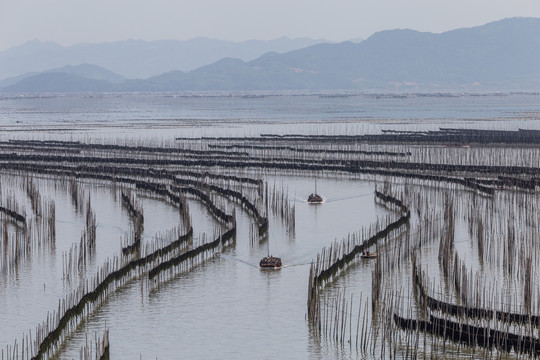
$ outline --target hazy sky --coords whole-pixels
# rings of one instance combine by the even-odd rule
[[[359,37],[366,38],[378,30],[406,28],[437,33],[457,28],[475,26],[508,17],[521,16],[540,17],[540,0],[331,0],[0,0],[0,50],[36,39],[43,41],[53,41],[66,45],[82,42],[107,42],[130,39],[154,40],[159,39],[173,39],[184,40],[201,36],[227,40],[240,41],[251,39],[272,39],[282,36],[320,38],[336,41],[341,41]]]

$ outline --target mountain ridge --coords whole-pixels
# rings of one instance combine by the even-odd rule
[[[241,42],[237,42],[200,37],[187,40],[159,40],[153,41],[129,40],[106,43],[81,43],[65,47],[52,42],[41,42],[37,40],[30,41],[22,45],[10,48],[0,52],[0,79],[22,75],[31,72],[41,72],[68,65],[73,66],[86,63],[90,63],[110,70],[126,78],[135,79],[142,79],[157,75],[174,70],[189,71],[214,62],[224,57],[237,57],[247,61],[254,59],[269,51],[284,52],[326,41],[306,38],[291,39],[284,37],[271,40],[249,40]]]
[[[284,53],[268,52],[253,60],[248,61],[227,57],[188,72],[172,71],[142,80],[128,80],[122,83],[110,84],[107,91],[229,91],[273,90],[309,90],[416,91],[450,89],[457,91],[486,90],[539,90],[540,84],[540,35],[540,18],[508,18],[476,27],[458,29],[438,34],[405,29],[386,30],[376,33],[362,42],[322,43]],[[27,77],[25,87],[12,85],[2,89],[6,91],[34,91]],[[87,89],[96,88],[97,84],[91,81]],[[80,83],[80,79],[73,79],[72,83]],[[88,91],[83,86],[80,91]]]

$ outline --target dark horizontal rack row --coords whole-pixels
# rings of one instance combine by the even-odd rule
[[[73,164],[72,171],[80,171],[91,166],[81,164],[104,165],[93,167],[109,168],[111,174],[120,173],[126,169],[125,165],[140,165],[155,166],[174,165],[192,167],[212,167],[249,168],[312,171],[332,171],[406,178],[431,181],[454,183],[492,195],[495,189],[482,185],[471,177],[462,178],[439,175],[424,174],[419,171],[430,169],[437,170],[454,168],[463,170],[468,169],[470,173],[478,168],[473,166],[445,165],[428,164],[431,166],[416,168],[414,167],[419,164],[383,162],[370,162],[369,167],[365,161],[362,167],[359,163],[349,164],[341,164],[335,165],[315,163],[285,163],[269,161],[256,161],[250,162],[210,160],[203,161],[187,160],[156,161],[141,159],[124,159],[116,158],[104,159],[93,157],[29,156],[14,154],[0,154],[0,168],[24,169],[23,164],[32,164],[45,163],[45,167],[54,168],[63,163]],[[512,170],[507,167],[500,167],[481,167],[486,172],[494,173]],[[540,184],[540,177],[528,180],[531,188]],[[530,172],[540,175],[540,169],[532,168],[523,168]],[[399,168],[408,168],[411,172],[406,172],[395,170],[384,170]],[[122,168],[106,166],[111,164],[123,165]]]
[[[457,343],[462,343],[471,346],[478,346],[488,348],[496,348],[508,352],[513,350],[517,353],[529,353],[535,356],[540,353],[540,341],[534,337],[522,335],[518,335],[513,333],[465,324],[460,323],[446,319],[439,318],[431,315],[428,321],[404,318],[394,313],[394,322],[401,328],[407,330],[415,331],[419,330],[429,334],[433,334],[453,341]]]
[[[349,135],[312,135],[290,134],[285,135],[271,134],[263,134],[261,138],[253,137],[248,140],[255,141],[258,139],[265,139],[261,141],[279,140],[311,142],[354,143],[362,142],[373,143],[429,144],[459,144],[463,145],[472,144],[496,144],[519,145],[533,145],[537,146],[540,142],[540,130],[530,130],[520,129],[516,131],[508,130],[494,130],[462,129],[442,128],[438,131],[401,131],[383,130],[381,134]],[[217,138],[203,138],[206,139],[219,139]],[[228,138],[225,140],[231,140],[235,138]]]
[[[336,274],[339,269],[343,268],[346,264],[351,262],[357,255],[362,253],[364,250],[369,248],[380,240],[385,238],[388,234],[409,222],[410,216],[410,212],[407,206],[403,205],[401,201],[391,196],[376,192],[375,196],[386,202],[390,202],[398,206],[403,211],[403,215],[395,221],[389,224],[383,229],[379,231],[368,239],[357,245],[349,253],[342,255],[344,256],[326,269],[322,271],[314,277],[314,283],[320,283],[327,280],[332,276]]]
[[[142,212],[137,209],[131,200],[129,196],[122,192],[121,195],[122,200],[122,204],[127,208],[134,225],[134,239],[133,243],[122,248],[122,253],[125,255],[130,254],[140,249],[141,242],[141,238],[143,229],[144,218]]]
[[[1,212],[5,214],[12,219],[17,222],[19,222],[23,224],[25,224],[26,219],[25,216],[14,211],[5,207],[0,206],[0,212]]]
[[[457,317],[466,317],[476,319],[480,318],[491,319],[495,318],[499,321],[524,324],[531,324],[535,326],[540,326],[540,316],[529,314],[523,314],[480,308],[470,307],[457,305],[441,301],[428,295],[425,289],[419,272],[415,265],[413,263],[413,283],[418,291],[419,299],[420,301],[425,303],[430,309],[436,311]]]
[[[255,157],[239,159],[229,156],[221,158],[217,157],[212,157],[205,159],[168,158],[168,159],[118,157],[105,158],[94,156],[28,155],[13,153],[1,153],[0,162],[31,162],[89,164],[113,164],[159,166],[191,166],[245,168],[263,168],[309,170],[320,170],[343,171],[360,173],[375,169],[387,169],[450,173],[475,173],[483,175],[498,175],[502,174],[517,175],[540,176],[540,168],[534,167],[447,164],[407,162],[363,160],[327,159],[314,160],[278,157],[275,161]]]
[[[224,233],[218,236],[214,241],[201,245],[194,249],[181,254],[167,261],[161,263],[157,266],[150,270],[149,275],[149,279],[152,279],[158,275],[162,272],[187,260],[195,257],[206,251],[217,248],[220,243],[223,244],[233,238],[236,234],[236,227],[233,227]]]
[[[322,153],[329,154],[343,154],[366,155],[395,156],[400,157],[411,156],[410,152],[403,153],[403,152],[376,151],[358,150],[338,149],[316,148],[301,148],[289,146],[276,146],[254,145],[244,145],[240,144],[224,145],[208,144],[208,148],[242,149],[261,150],[282,151],[282,150],[301,153],[313,153],[318,154]]]
[[[50,141],[30,140],[10,140],[7,142],[0,142],[0,145],[7,146],[22,147],[27,149],[33,146],[54,148],[60,151],[60,149],[71,149],[86,150],[90,151],[94,150],[127,151],[141,153],[150,153],[155,154],[159,153],[164,154],[188,154],[199,155],[203,154],[224,155],[244,156],[248,153],[224,151],[215,151],[199,150],[187,148],[158,147],[142,146],[134,146],[90,143],[90,144],[75,142]]]

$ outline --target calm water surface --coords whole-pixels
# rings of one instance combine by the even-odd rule
[[[239,215],[236,243],[225,247],[219,255],[188,272],[181,274],[150,291],[145,281],[133,281],[112,296],[97,313],[82,326],[65,352],[65,357],[76,357],[87,333],[101,332],[105,322],[111,330],[110,341],[116,345],[111,350],[111,357],[128,358],[197,358],[217,359],[222,358],[251,359],[255,357],[272,358],[276,352],[288,358],[325,358],[317,345],[313,344],[305,318],[309,264],[318,251],[333,241],[372,223],[387,212],[374,204],[372,195],[373,184],[354,180],[320,180],[319,190],[331,199],[348,195],[349,199],[336,201],[317,206],[298,201],[296,205],[296,234],[288,234],[280,220],[274,218],[270,226],[269,245],[264,241],[251,246],[249,235],[250,220],[244,212]],[[282,257],[285,267],[277,271],[262,271],[257,268],[258,261],[266,254],[268,245],[274,255]],[[282,179],[289,185],[289,190],[303,196],[311,185],[311,179],[294,177]],[[365,280],[361,285],[368,293],[371,280],[371,266],[365,266],[362,276]],[[211,228],[211,221],[206,228]]]
[[[312,206],[302,201],[313,191],[313,176],[261,174],[271,184],[286,187],[296,210],[296,229],[291,233],[279,218],[271,217],[269,237],[252,244],[249,234],[250,217],[234,204],[228,204],[229,209],[237,207],[238,225],[236,241],[202,264],[155,287],[150,286],[145,279],[133,280],[117,290],[70,337],[59,356],[63,359],[78,358],[80,347],[97,332],[100,336],[105,326],[110,329],[111,357],[121,359],[193,359],[244,359],[280,357],[290,359],[363,358],[354,351],[327,343],[312,336],[305,318],[309,264],[323,248],[392,213],[372,201],[375,182],[350,178],[318,177],[318,189],[328,200],[324,205]],[[506,129],[528,128],[539,129],[540,95],[531,95],[388,98],[379,98],[357,94],[340,98],[321,97],[317,95],[271,96],[247,99],[240,96],[177,96],[165,95],[80,96],[72,95],[42,98],[34,97],[0,98],[0,140],[24,138],[75,140],[104,140],[166,143],[182,136],[250,136],[266,133],[358,134],[386,129],[436,129],[441,126]],[[85,219],[76,213],[67,190],[53,186],[51,181],[39,180],[42,194],[56,201],[57,234],[56,247],[45,249],[18,265],[17,272],[0,278],[0,348],[4,349],[45,319],[48,312],[57,308],[58,302],[75,287],[75,283],[62,281],[62,254],[78,243]],[[85,271],[91,275],[109,257],[120,252],[120,240],[131,227],[128,215],[108,184],[81,183],[81,187],[90,195],[98,224],[96,255]],[[147,243],[181,223],[178,210],[162,201],[139,193],[143,205],[145,220],[143,239]],[[366,298],[370,296],[373,262],[359,262],[330,286]],[[204,235],[212,237],[220,227],[197,200],[190,200],[195,242]],[[260,271],[256,264],[268,251],[283,258],[285,267],[278,271]],[[456,234],[456,247],[464,257],[474,258],[474,248],[470,244],[466,229]],[[436,262],[426,266],[436,274]],[[424,250],[436,257],[437,248]],[[406,267],[399,271],[409,275],[410,269]]]
[[[468,94],[439,97],[413,96],[405,98],[382,97],[366,94],[352,94],[345,97],[327,97],[316,94],[279,95],[273,94],[258,98],[246,98],[238,94],[214,96],[182,94],[69,95],[38,97],[0,97],[0,124],[4,131],[0,134],[3,139],[25,137],[42,138],[67,137],[87,139],[109,139],[126,138],[132,141],[164,141],[185,136],[255,136],[261,133],[284,133],[339,134],[377,132],[382,129],[433,130],[443,127],[463,127],[504,129],[539,128],[540,94],[502,94],[475,96]]]

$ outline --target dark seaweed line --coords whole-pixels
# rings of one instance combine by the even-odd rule
[[[393,317],[396,324],[403,329],[408,330],[419,330],[430,334],[434,334],[456,342],[467,344],[469,346],[479,346],[487,348],[495,348],[509,352],[513,349],[515,352],[530,353],[537,356],[540,352],[540,342],[537,338],[481,327],[465,324],[458,323],[448,320],[435,317],[431,315],[429,321],[403,318],[394,313]]]
[[[393,231],[408,223],[410,219],[410,210],[405,206],[406,212],[399,219],[391,223],[371,237],[360,244],[355,246],[352,251],[347,254],[344,254],[342,258],[338,260],[328,268],[322,271],[314,277],[314,282],[319,284],[328,279],[335,274],[348,263],[352,261],[359,254],[364,250],[368,248],[387,236]],[[393,204],[401,201],[390,196]]]
[[[130,254],[134,252],[140,248],[141,241],[141,237],[143,229],[144,218],[142,212],[136,209],[129,196],[128,196],[122,192],[121,194],[122,202],[127,208],[129,212],[133,222],[134,228],[134,239],[133,243],[125,247],[122,247],[122,253],[125,255]]]
[[[223,244],[234,237],[236,234],[236,226],[235,226],[229,230],[216,238],[214,241],[201,245],[196,248],[183,253],[178,256],[167,261],[161,263],[149,271],[148,276],[150,280],[157,276],[162,272],[187,260],[195,257],[206,251],[215,249],[219,246],[220,242]]]
[[[262,185],[262,179],[254,179],[246,177],[239,177],[231,175],[224,175],[214,174],[207,172],[198,172],[183,170],[171,170],[148,168],[121,168],[114,166],[103,166],[105,165],[93,166],[77,164],[76,166],[77,171],[111,173],[115,173],[120,169],[125,174],[130,174],[140,176],[157,177],[167,177],[172,180],[177,176],[200,178],[209,177],[207,178],[226,180],[260,186]],[[74,169],[75,167],[70,167],[58,165],[62,169]]]
[[[253,167],[258,168],[266,168],[308,170],[323,170],[356,172],[360,173],[389,168],[396,169],[406,169],[418,171],[437,171],[450,173],[455,172],[476,172],[484,174],[491,173],[497,174],[508,173],[533,174],[540,175],[540,168],[497,166],[483,166],[440,164],[417,163],[386,161],[364,161],[336,160],[304,160],[280,158],[278,163],[255,158],[250,161],[233,161],[231,157],[227,157],[227,162],[216,158],[205,160],[167,159],[121,158],[110,158],[75,156],[39,155],[0,154],[0,161],[21,163],[26,162],[68,163],[72,164],[89,163],[128,165],[161,165],[195,166],[243,168]]]
[[[207,178],[216,179],[227,180],[241,183],[245,183],[259,186],[262,185],[262,179],[254,179],[247,177],[240,177],[232,175],[227,175],[217,174],[206,172],[197,172],[182,170],[178,170],[173,172],[177,175],[182,175],[191,177],[202,178],[209,177]]]
[[[53,170],[70,172],[68,173],[63,173],[77,177],[83,176],[89,178],[130,183],[136,185],[136,187],[151,191],[167,197],[180,206],[181,206],[180,198],[169,191],[165,185],[161,184],[153,184],[146,181],[125,178],[121,178],[116,175],[125,174],[140,176],[148,176],[164,178],[174,181],[181,184],[183,181],[190,182],[190,180],[182,180],[175,177],[173,173],[165,170],[138,169],[115,168],[113,173],[110,168],[104,169],[97,167],[90,168],[86,166],[76,167],[70,167],[61,165],[53,166],[46,166],[42,164],[24,164],[29,166],[25,166],[21,163],[15,164],[9,163],[7,164],[2,164],[2,168],[10,168],[16,170],[23,170],[36,172],[53,173]],[[175,187],[176,190],[194,195],[201,199],[201,200],[216,217],[229,224],[233,219],[232,215],[227,214],[213,203],[208,195],[198,189],[190,187]],[[264,229],[267,225],[267,219],[260,216],[259,212],[253,204],[246,198],[241,193],[211,185],[210,188],[223,194],[239,198],[242,203],[252,211],[257,218],[260,229]],[[95,170],[115,175],[111,175],[95,174]],[[202,183],[195,182],[197,185]]]
[[[121,195],[122,200],[124,205],[127,207],[128,211],[133,218],[135,218],[138,216],[143,216],[142,213],[137,210],[131,200],[126,194],[122,192]]]
[[[10,209],[0,206],[0,212],[1,212],[5,214],[14,220],[23,224],[25,224],[26,220],[25,216],[22,215]]]
[[[71,319],[82,313],[85,305],[89,302],[95,302],[99,297],[114,280],[119,280],[129,272],[139,266],[143,266],[159,257],[168,253],[192,236],[193,229],[191,227],[189,232],[164,248],[158,250],[144,258],[131,262],[123,268],[113,273],[109,274],[103,282],[92,292],[85,294],[78,304],[67,310],[60,320],[58,326],[48,334],[39,346],[39,352],[34,358],[40,358],[46,353],[50,346],[58,340],[62,331],[67,325]],[[147,190],[156,191],[164,195],[170,195],[162,184],[150,184],[145,182],[127,178],[120,178],[109,175],[89,174],[85,174],[90,178],[97,178],[101,180],[105,180],[131,183],[144,188]],[[39,169],[43,173],[58,175],[60,173],[44,166]],[[67,174],[79,177],[82,173],[74,173],[72,170],[59,172],[63,175]],[[24,170],[22,166],[17,166],[18,170]],[[35,170],[35,165],[31,167]]]
[[[402,157],[409,156],[412,154],[410,152],[404,153],[398,152],[378,151],[356,150],[337,149],[313,148],[302,148],[287,146],[274,146],[252,145],[242,145],[238,144],[226,145],[208,144],[208,148],[221,148],[232,149],[236,148],[243,149],[266,150],[284,150],[301,153],[312,153],[343,154],[373,155],[391,156]]]
[[[149,169],[147,170],[134,171],[138,176],[142,175],[156,177],[172,181],[177,184],[183,184],[194,185],[198,187],[171,187],[171,189],[179,192],[192,194],[199,198],[215,216],[226,223],[230,223],[233,219],[232,215],[227,214],[216,206],[211,200],[209,196],[197,188],[207,187],[216,192],[238,197],[243,198],[242,194],[237,192],[227,192],[227,190],[215,185],[210,185],[187,179],[178,179],[172,172],[165,170],[156,170]],[[157,192],[168,197],[176,203],[180,204],[182,203],[180,198],[169,191],[165,185],[161,184],[155,184],[154,192]],[[140,181],[135,185],[139,188],[144,188],[148,183]],[[248,200],[244,198],[248,203],[254,207]]]
[[[53,168],[52,167],[38,164],[32,164],[28,168],[22,164],[3,164],[3,169],[8,168],[15,170],[31,171],[49,174],[64,175],[70,175],[77,178],[81,177],[134,184],[137,188],[151,191],[155,193],[169,198],[178,205],[181,206],[180,198],[176,195],[170,192],[164,184],[151,183],[150,182],[127,178],[123,178],[112,175],[107,175],[91,173],[87,173],[80,171],[73,171],[76,169],[62,166]],[[174,188],[185,193],[189,193],[198,197],[216,217],[229,224],[233,219],[233,215],[226,214],[223,210],[219,209],[211,200],[208,195],[197,189],[188,187]],[[117,168],[117,174],[121,174],[123,169]]]
[[[171,187],[171,189],[179,192],[192,194],[198,197],[207,207],[212,213],[215,216],[226,223],[230,223],[233,219],[232,215],[227,214],[213,203],[208,195],[199,189],[206,188],[224,194],[226,190],[214,185],[211,185],[188,179],[179,179],[170,172],[165,170],[160,170],[158,173],[163,177],[177,184],[184,185],[193,185],[196,187]]]
[[[99,298],[114,281],[120,280],[125,276],[138,267],[144,266],[150,263],[168,253],[193,236],[193,229],[191,228],[185,235],[181,235],[179,239],[143,258],[129,262],[128,264],[118,270],[114,271],[107,275],[103,281],[97,285],[95,289],[83,295],[77,304],[66,310],[64,314],[60,319],[57,327],[49,332],[49,333],[43,340],[39,346],[39,352],[31,359],[41,359],[51,346],[59,340],[62,332],[67,326],[69,321],[83,313],[85,307],[88,303],[92,303],[99,299]]]
[[[211,200],[209,196],[200,190],[195,188],[187,187],[179,187],[178,189],[182,192],[191,194],[197,196],[205,205],[210,211],[214,215],[219,219],[225,222],[225,223],[229,223],[233,221],[234,217],[233,215],[226,214],[223,210],[219,209]]]
[[[537,145],[540,141],[540,132],[537,130],[532,130],[518,129],[517,131],[505,130],[452,129],[450,128],[440,128],[440,131],[401,131],[383,130],[383,134],[349,135],[314,135],[292,134],[281,135],[277,134],[263,134],[259,137],[246,137],[242,138],[226,137],[222,138],[212,137],[202,137],[203,140],[219,140],[223,141],[243,139],[245,141],[269,142],[278,140],[284,142],[312,142],[316,141],[323,142],[330,142],[334,144],[341,143],[356,143],[361,142],[382,144],[380,143],[423,144],[497,144],[520,145]],[[199,140],[195,138],[192,140]]]
[[[391,232],[399,228],[408,222],[410,217],[410,213],[408,213],[394,222],[390,223],[386,228],[380,231],[359,245],[356,245],[350,253],[346,254],[340,259],[338,260],[327,269],[320,272],[314,279],[318,284],[328,279],[336,273],[339,269],[343,268],[346,264],[350,262],[359,254],[364,250],[375,244],[379,240],[383,239]]]
[[[454,316],[465,316],[471,318],[480,318],[491,319],[495,316],[497,320],[505,322],[510,322],[514,323],[540,325],[540,316],[514,313],[495,310],[462,306],[441,301],[428,295],[422,283],[422,281],[417,268],[413,265],[413,281],[419,291],[420,300],[425,302],[430,309]]]
[[[22,170],[45,173],[54,173],[53,170],[65,172],[69,172],[71,176],[79,177],[84,174],[84,177],[113,181],[130,183],[136,185],[136,187],[152,191],[156,193],[169,198],[182,209],[182,203],[179,197],[169,191],[165,185],[132,179],[120,178],[116,175],[126,175],[156,177],[173,181],[179,184],[186,184],[201,185],[202,183],[191,180],[177,178],[174,173],[166,170],[141,169],[139,168],[135,169],[112,167],[89,167],[85,165],[76,167],[71,167],[63,165],[26,164],[20,163],[15,164],[11,163],[4,163],[2,167],[17,170]],[[260,232],[262,232],[268,227],[268,219],[261,216],[256,206],[240,193],[229,189],[224,189],[215,185],[210,185],[204,184],[204,186],[209,186],[212,190],[227,196],[231,196],[236,198],[254,214],[259,225]],[[233,217],[227,214],[213,204],[208,196],[198,189],[189,187],[175,188],[176,190],[189,193],[200,198],[214,215],[223,221],[227,223],[231,222]],[[115,174],[113,175],[102,175],[105,174]]]
[[[133,243],[124,247],[122,247],[122,251],[121,249],[123,255],[127,255],[137,251],[140,247],[141,241],[140,237],[135,237],[135,239]]]
[[[199,182],[194,180],[186,179],[174,178],[175,183],[185,185],[192,185],[198,188],[208,187],[212,191],[219,193],[225,196],[235,198],[246,208],[253,214],[258,224],[259,228],[259,233],[263,233],[267,229],[268,225],[268,218],[261,216],[259,211],[255,205],[247,198],[241,193],[237,191],[231,189],[227,189],[211,184],[207,184]]]
[[[193,166],[218,167],[243,168],[256,168],[267,169],[320,171],[324,170],[331,171],[339,171],[362,174],[387,176],[392,177],[400,177],[431,181],[452,183],[461,185],[490,195],[494,193],[494,189],[479,184],[469,178],[464,179],[444,176],[440,175],[429,175],[416,172],[403,172],[390,170],[363,168],[356,166],[352,166],[301,164],[296,163],[294,164],[267,162],[240,162],[206,161],[174,160],[175,165],[180,165],[188,167]],[[15,154],[14,157],[4,158],[3,161],[10,161],[1,164],[2,167],[15,169],[25,161],[38,165],[39,159],[30,159]],[[84,165],[78,165],[71,168],[80,171],[85,168],[96,168]],[[125,166],[122,168],[116,167],[102,167],[115,171],[126,170]],[[62,163],[62,157],[55,157],[56,163]],[[125,165],[118,161],[121,159],[115,159],[115,163]],[[138,164],[148,164],[141,160]],[[133,169],[133,171],[144,171],[141,169]],[[75,159],[71,158],[68,162],[74,162]],[[384,163],[380,164],[386,164],[390,168],[392,164]],[[3,157],[0,153],[0,161]]]
[[[34,145],[26,145],[23,147],[15,144],[5,143],[0,142],[0,149],[5,150],[18,150],[28,152],[55,152],[75,154],[80,154],[81,152],[80,150],[64,148],[60,148],[45,147]]]
[[[122,178],[111,175],[107,175],[91,173],[83,173],[63,172],[60,169],[62,175],[74,175],[78,177],[87,175],[84,177],[110,181],[129,183],[133,184],[138,188],[148,190],[169,198],[180,206],[182,203],[180,197],[170,192],[164,184],[155,184],[144,181],[126,178]],[[230,223],[234,221],[234,216],[227,214],[213,203],[208,195],[197,189],[188,187],[178,188],[172,187],[173,190],[176,189],[185,193],[186,192],[196,196],[202,201],[212,214],[226,223]],[[38,167],[41,172],[58,175],[58,172],[55,172],[49,167],[42,166]],[[30,170],[38,173],[35,163]],[[22,164],[18,164],[19,170]]]
[[[256,161],[260,158],[255,157],[227,155],[203,154],[180,154],[183,156],[172,156],[168,157],[151,154],[136,153],[130,154],[117,154],[104,156],[94,155],[85,155],[61,154],[57,153],[53,154],[26,154],[23,150],[21,153],[13,152],[0,154],[0,160],[4,160],[11,158],[21,157],[31,161],[55,162],[82,163],[122,164],[141,165],[139,164],[167,166],[168,165],[179,165],[183,161],[222,161],[239,160]],[[58,160],[63,158],[65,160]]]
[[[385,202],[388,202],[393,204],[399,208],[401,212],[405,213],[409,213],[409,208],[405,205],[404,205],[402,201],[390,195],[387,195],[383,193],[376,190],[375,191],[375,196]]]
[[[50,346],[58,341],[62,332],[66,327],[70,320],[82,313],[87,303],[95,301],[103,292],[112,281],[120,279],[127,274],[130,270],[154,260],[159,255],[161,256],[171,251],[184,240],[180,239],[144,258],[130,263],[124,268],[107,276],[105,280],[93,291],[84,295],[77,305],[67,310],[60,320],[58,326],[48,334],[39,346],[39,351],[35,358],[40,358],[46,353]],[[168,196],[172,195],[163,184],[151,184],[147,182],[126,178],[120,178],[112,175],[76,173],[72,169],[66,170],[56,170],[49,167],[32,165],[26,166],[19,166],[15,167],[19,170],[30,167],[34,170],[38,167],[40,172],[50,174],[61,175],[83,176],[105,180],[130,183],[134,184],[139,187],[159,193]],[[174,261],[170,262],[169,267],[180,262],[184,259],[195,256],[201,252],[215,247],[219,244],[219,240],[210,244],[203,245],[197,249],[179,257]],[[197,189],[183,188],[183,191],[190,191],[198,195],[208,202],[209,207],[213,205],[208,197]],[[233,231],[229,231],[219,238],[223,241],[228,240],[235,232],[235,227]],[[220,216],[228,221],[232,221],[233,217],[224,213],[218,213]],[[152,273],[159,273],[159,268]],[[190,236],[192,233],[192,229],[190,229]],[[214,206],[215,210],[219,210]]]
[[[400,210],[405,209],[399,219],[387,225],[384,229],[379,231],[374,235],[360,244],[355,246],[350,252],[345,254],[326,269],[319,270],[319,257],[316,265],[311,264],[308,285],[308,298],[307,302],[308,312],[308,318],[320,328],[320,319],[317,315],[320,310],[320,302],[319,291],[324,281],[328,280],[347,264],[355,259],[356,256],[380,240],[386,237],[393,231],[410,222],[410,212],[409,208],[403,205],[401,201],[395,198],[390,195],[386,195],[376,191],[374,195],[382,200],[398,206]],[[321,262],[324,263],[326,259],[322,259]]]
[[[500,175],[495,179],[478,179],[465,177],[465,181],[467,181],[473,188],[472,184],[476,183],[478,185],[489,185],[501,188],[505,186],[508,187],[513,187],[525,190],[529,190],[534,191],[536,186],[540,186],[540,179],[538,178],[523,179],[515,177],[505,176]]]
[[[29,145],[45,147],[62,148],[67,148],[87,150],[119,150],[127,152],[145,152],[152,153],[175,154],[182,154],[205,155],[211,154],[218,155],[229,155],[244,156],[248,153],[235,152],[199,150],[184,148],[174,148],[160,147],[138,146],[117,145],[109,144],[88,144],[77,142],[47,141],[33,140],[10,140],[7,142],[0,142],[0,144],[4,144],[7,145],[12,144],[20,146],[24,149]]]
[[[9,161],[18,162],[25,161],[67,163],[85,163],[147,165],[177,165],[190,166],[194,165],[209,166],[219,166],[236,168],[249,167],[257,167],[301,169],[305,167],[320,167],[321,171],[327,167],[331,170],[338,170],[354,172],[360,172],[367,169],[389,168],[393,169],[452,173],[463,173],[494,174],[498,176],[501,174],[540,175],[540,168],[519,166],[462,165],[458,164],[441,164],[399,161],[351,160],[332,159],[310,160],[279,157],[279,163],[265,161],[259,157],[235,158],[231,155],[220,157],[213,156],[205,159],[160,159],[115,157],[107,158],[92,156],[31,155],[25,155],[13,153],[5,154],[0,154],[0,161]]]
[[[113,281],[119,280],[137,267],[143,266],[170,252],[192,236],[193,229],[191,227],[188,233],[170,244],[141,259],[133,261],[124,267],[110,274],[97,286],[95,290],[85,294],[77,304],[71,308],[67,310],[60,320],[58,326],[47,335],[39,346],[39,352],[32,358],[40,359],[47,351],[60,337],[61,333],[66,327],[70,320],[82,313],[87,303],[96,301],[99,297]],[[217,247],[220,242],[225,242],[234,236],[236,232],[236,228],[234,227],[214,241],[210,243],[204,244],[193,250],[187,252],[171,260],[161,264],[151,270],[150,278],[153,278],[155,275],[164,270],[196,256],[203,252]],[[223,213],[222,216],[226,216],[229,221],[233,220],[231,216]]]

